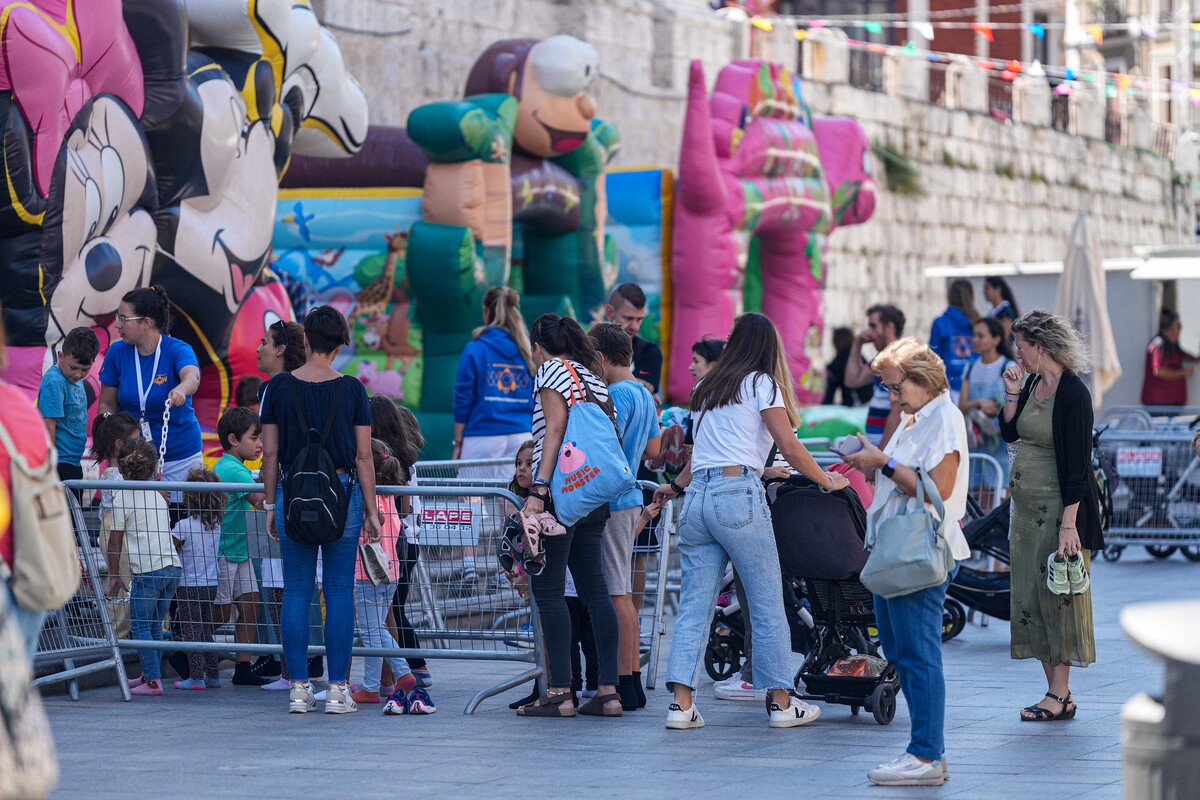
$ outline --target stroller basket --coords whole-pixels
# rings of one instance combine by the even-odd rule
[[[872,594],[857,580],[843,581],[826,581],[811,579],[805,579],[814,620],[820,624],[837,624],[853,626],[874,625],[875,617]]]

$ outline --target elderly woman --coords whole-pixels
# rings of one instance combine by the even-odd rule
[[[932,349],[910,336],[891,343],[873,360],[872,367],[901,411],[900,426],[882,451],[860,435],[863,449],[843,459],[861,471],[877,470],[875,497],[868,512],[869,535],[887,518],[914,511],[919,469],[932,479],[944,504],[944,519],[939,533],[944,537],[956,562],[968,558],[970,551],[959,523],[966,511],[969,465],[968,441],[963,416],[952,401],[944,363]],[[874,596],[878,632],[885,655],[896,668],[912,722],[910,741],[904,755],[867,773],[871,782],[881,785],[940,786],[948,775],[944,754],[945,683],[942,666],[941,643],[943,604],[952,573],[945,583],[890,599]]]
[[[1071,719],[1077,710],[1069,688],[1070,666],[1086,666],[1095,661],[1092,603],[1087,574],[1091,562],[1084,550],[1103,550],[1104,544],[1092,471],[1093,408],[1090,393],[1078,376],[1091,368],[1085,340],[1068,320],[1045,311],[1031,311],[1013,323],[1018,364],[1005,370],[1005,406],[1001,416],[1001,434],[1007,442],[1022,442],[1011,470],[1010,489],[1013,500],[1010,536],[1011,560],[1011,656],[1015,659],[1035,658],[1041,662],[1049,687],[1042,701],[1021,710],[1021,720],[1038,722]]]

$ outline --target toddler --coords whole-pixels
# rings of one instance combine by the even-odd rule
[[[120,573],[121,556],[127,541],[129,568],[133,578],[129,588],[130,626],[133,639],[161,641],[163,637],[163,622],[181,577],[181,563],[171,541],[170,515],[165,498],[159,491],[122,489],[114,492],[112,527],[107,554],[110,579],[106,593],[110,599],[127,588]],[[118,465],[122,479],[130,481],[149,481],[157,468],[157,454],[151,445],[140,438],[126,440],[119,451]],[[161,650],[138,650],[142,663],[142,676],[130,682],[133,695],[161,696]]]
[[[185,515],[173,528],[171,536],[182,563],[182,574],[176,594],[176,611],[185,641],[213,642],[214,625],[212,605],[216,595],[218,579],[218,553],[222,520],[226,505],[225,495],[220,492],[196,492],[184,492],[183,498]],[[217,652],[187,652],[188,678],[174,683],[175,688],[198,690],[221,687]],[[218,483],[219,479],[215,473],[206,469],[192,469],[187,478],[189,482]]]

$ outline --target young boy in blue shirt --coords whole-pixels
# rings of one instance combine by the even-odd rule
[[[87,418],[88,400],[83,380],[89,373],[99,350],[98,336],[89,328],[79,326],[68,333],[57,355],[57,362],[44,374],[39,387],[37,404],[58,454],[58,473],[61,480],[83,479],[81,461],[87,439]]]
[[[603,537],[602,570],[618,619],[619,631],[618,690],[623,710],[633,710],[645,706],[644,693],[641,689],[639,662],[640,638],[637,609],[633,607],[631,563],[637,533],[649,522],[649,517],[641,522],[643,497],[642,488],[635,486],[610,504],[610,514]],[[650,392],[635,376],[632,370],[633,347],[631,338],[621,326],[613,323],[601,323],[592,327],[588,333],[599,354],[603,377],[615,406],[622,447],[633,475],[644,459],[658,457],[661,431],[655,402]]]

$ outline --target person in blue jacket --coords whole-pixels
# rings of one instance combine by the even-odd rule
[[[511,464],[522,443],[532,438],[533,396],[532,385],[533,365],[528,330],[519,307],[519,295],[513,288],[492,287],[485,295],[483,303],[484,326],[478,328],[459,360],[454,405],[454,443],[453,456],[454,460],[505,459],[498,467],[464,467],[459,470],[460,478],[505,479],[511,476]],[[462,586],[469,593],[475,582],[473,548],[463,548]]]
[[[956,279],[950,283],[948,291],[949,308],[935,320],[930,333],[929,346],[944,362],[949,380],[952,401],[957,404],[964,371],[974,354],[972,342],[974,322],[980,317],[974,305],[974,292],[972,284],[967,279]]]

